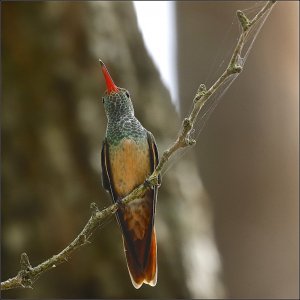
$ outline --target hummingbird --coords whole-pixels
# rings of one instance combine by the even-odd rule
[[[159,161],[157,147],[153,134],[144,128],[134,114],[134,109],[129,92],[125,89],[116,86],[111,77],[104,63],[100,60],[101,67],[106,83],[107,88],[102,99],[107,119],[106,135],[103,142],[101,154],[102,180],[103,187],[110,193],[113,203],[118,202],[146,180],[149,175],[153,172]],[[126,260],[129,273],[133,286],[137,289],[141,287],[144,283],[155,287],[157,280],[157,250],[156,235],[154,223],[158,185],[146,191],[144,196],[118,208],[116,215],[117,221],[121,228]]]

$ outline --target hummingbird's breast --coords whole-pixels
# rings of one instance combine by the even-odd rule
[[[143,183],[150,174],[151,169],[150,162],[149,147],[147,139],[136,140],[128,138],[124,138],[116,145],[110,146],[109,151],[111,169],[113,185],[116,192],[118,196],[122,198],[131,192],[134,188]]]

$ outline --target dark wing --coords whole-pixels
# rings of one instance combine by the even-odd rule
[[[158,164],[159,162],[159,160],[158,152],[155,140],[153,135],[151,132],[147,131],[147,135],[150,152],[151,166],[151,171],[152,173]],[[161,184],[161,177],[159,174],[158,181],[159,179],[159,184]]]
[[[102,176],[102,184],[105,190],[112,194],[112,198],[113,196],[112,191],[112,187],[110,182],[109,171],[109,162],[107,161],[108,159],[108,145],[105,138],[102,145],[101,158]]]

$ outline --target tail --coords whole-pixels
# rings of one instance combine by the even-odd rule
[[[126,256],[127,264],[130,276],[133,286],[138,290],[142,285],[144,283],[155,286],[157,282],[157,249],[155,228],[153,226],[152,232],[151,239],[149,239],[150,245],[145,244],[145,240],[136,240],[130,245],[123,236],[123,242]]]

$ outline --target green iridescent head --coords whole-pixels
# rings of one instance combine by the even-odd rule
[[[134,115],[134,110],[130,97],[129,93],[126,89],[120,88],[118,88],[119,92],[114,92],[108,93],[106,90],[105,94],[102,98],[102,99],[104,106],[105,111],[108,118],[112,117],[114,115]]]
[[[113,117],[119,117],[123,115],[134,115],[134,111],[129,92],[126,89],[117,87],[114,83],[104,63],[100,60],[102,71],[105,78],[106,82],[107,89],[102,99],[107,117],[109,119]]]

